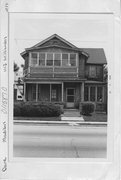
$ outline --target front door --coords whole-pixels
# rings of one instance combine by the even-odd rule
[[[66,97],[67,105],[66,103],[67,108],[73,108],[74,107],[75,95],[75,89],[73,88],[67,88],[66,91]]]

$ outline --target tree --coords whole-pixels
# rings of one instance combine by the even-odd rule
[[[17,72],[19,70],[19,66],[14,62],[14,72]]]

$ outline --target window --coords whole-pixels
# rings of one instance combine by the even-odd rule
[[[96,77],[96,66],[90,66],[89,69],[89,77],[94,78]]]
[[[62,66],[68,66],[68,54],[62,54]]]
[[[52,89],[52,97],[51,95],[52,100],[56,100],[56,89]]]
[[[41,66],[76,66],[76,53],[54,53],[38,52],[32,52],[31,55],[31,65],[34,66],[38,66],[36,65]]]
[[[54,54],[54,66],[61,66],[61,54],[57,53],[59,54],[55,53],[57,54]]]
[[[96,101],[99,102],[103,102],[103,87],[99,86],[101,87],[97,86],[85,86],[84,93],[84,100],[87,101],[94,101],[92,102]],[[97,94],[96,92],[97,89]]]
[[[33,66],[37,65],[37,53],[31,53],[31,65]]]
[[[76,66],[76,54],[70,54],[70,65],[72,66]]]
[[[39,66],[45,66],[45,53],[40,53],[39,56]]]
[[[103,87],[97,87],[97,100],[98,102],[102,102],[103,100]]]
[[[95,87],[90,87],[90,101],[95,101]]]
[[[96,70],[97,70],[96,74],[98,75],[96,76],[100,78],[102,76],[103,72],[102,71],[102,67],[101,66],[97,66]]]
[[[53,66],[53,54],[52,53],[48,53],[47,56],[47,66]]]
[[[84,92],[84,101],[89,101],[89,87],[85,87]]]
[[[67,102],[74,102],[75,90],[73,89],[67,89]]]
[[[33,85],[32,88],[32,100],[36,100],[36,85]]]

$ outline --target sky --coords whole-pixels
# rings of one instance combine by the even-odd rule
[[[12,16],[10,20],[11,20],[10,33],[12,41],[13,42],[15,51],[14,52],[13,59],[19,66],[24,63],[24,61],[20,54],[22,52],[27,48],[31,47],[50,36],[56,33],[57,34],[68,41],[80,48],[104,48],[106,52],[109,35],[109,29],[108,25],[107,20],[106,18],[98,17],[94,18],[92,15],[84,16],[76,14],[74,15],[64,14],[66,15],[55,14],[57,15],[49,14],[50,15],[44,14],[30,14],[32,15],[26,14],[22,15],[18,14],[19,15]]]

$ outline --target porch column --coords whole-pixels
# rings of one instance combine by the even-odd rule
[[[61,89],[62,93],[62,102],[63,102],[64,90],[64,83],[62,81],[62,91]]]
[[[51,96],[52,88],[52,84],[50,84],[50,103],[51,101]]]
[[[24,94],[23,99],[25,103],[26,101],[26,83],[24,81]]]
[[[82,82],[81,87],[81,102],[85,101],[84,100],[84,82]]]
[[[38,84],[36,84],[36,103],[38,100]]]

